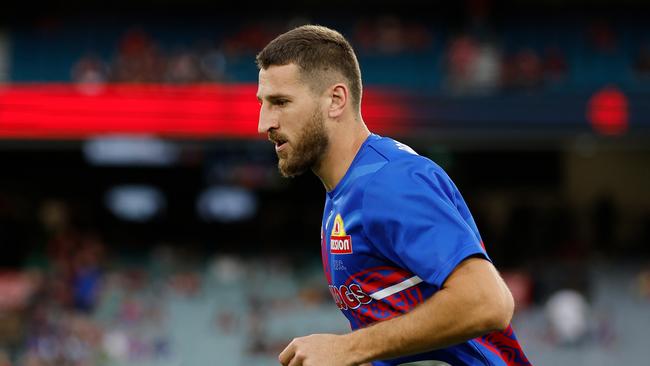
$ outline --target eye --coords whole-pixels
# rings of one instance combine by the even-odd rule
[[[278,106],[285,106],[289,101],[285,99],[279,99],[277,100],[276,100],[274,104]]]

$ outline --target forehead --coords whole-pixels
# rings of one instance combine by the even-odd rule
[[[289,95],[294,94],[302,90],[305,86],[300,76],[300,70],[296,64],[291,63],[286,65],[276,65],[270,66],[266,69],[260,69],[259,74],[258,90],[257,94],[258,98],[263,98],[270,95],[283,94]]]

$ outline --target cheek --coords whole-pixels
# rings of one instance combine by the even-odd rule
[[[284,133],[290,138],[293,137],[298,137],[300,134],[301,128],[306,123],[305,118],[303,113],[298,113],[284,112],[280,118],[283,124]]]

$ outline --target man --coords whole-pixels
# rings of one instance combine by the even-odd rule
[[[287,366],[415,365],[529,365],[509,325],[514,307],[511,294],[488,258],[471,215],[456,187],[440,167],[395,140],[369,133],[360,113],[362,86],[358,62],[350,45],[339,32],[321,26],[302,26],[281,35],[267,45],[257,56],[259,71],[258,99],[261,105],[258,129],[274,143],[280,172],[285,177],[295,176],[311,169],[321,180],[327,191],[321,233],[321,245],[324,268],[335,302],[349,320],[353,331],[345,335],[317,334],[294,339],[279,355],[280,364]]]

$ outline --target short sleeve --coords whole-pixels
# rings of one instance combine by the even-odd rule
[[[482,245],[481,240],[465,204],[452,181],[442,169],[426,158],[416,157],[391,162],[377,172],[365,189],[362,206],[362,217],[365,234],[378,251],[397,264],[417,275],[424,281],[440,288],[444,282],[458,264],[469,256],[479,255],[489,260]]]

